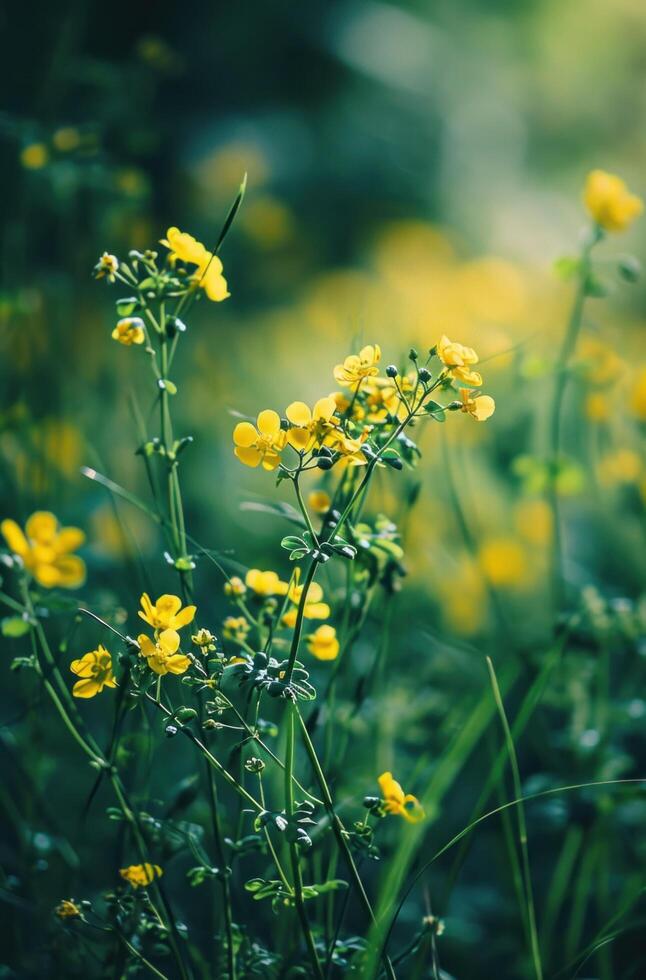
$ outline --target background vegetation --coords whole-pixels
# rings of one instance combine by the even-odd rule
[[[479,351],[498,410],[490,423],[428,427],[420,469],[382,477],[372,508],[404,519],[407,576],[402,590],[372,612],[337,697],[338,764],[334,771],[335,794],[352,811],[387,768],[428,805],[430,820],[414,831],[394,818],[379,827],[382,861],[363,864],[370,892],[378,897],[393,866],[410,875],[479,813],[514,797],[511,780],[493,765],[504,743],[484,657],[492,656],[515,732],[523,792],[644,775],[644,518],[646,474],[640,441],[646,416],[643,285],[622,283],[616,260],[622,250],[644,256],[646,222],[599,248],[604,298],[590,298],[567,392],[558,480],[567,600],[556,623],[548,573],[554,516],[545,496],[551,461],[547,413],[556,357],[572,302],[573,284],[555,273],[554,260],[577,253],[583,219],[579,193],[587,170],[604,166],[643,193],[646,8],[636,0],[394,3],[352,1],[204,6],[124,4],[68,3],[33,9],[18,5],[2,14],[6,49],[0,126],[3,203],[0,310],[0,515],[20,520],[42,507],[87,531],[88,603],[133,625],[140,592],[175,591],[157,533],[145,517],[80,476],[81,464],[94,466],[143,496],[145,492],[129,392],[143,390],[140,362],[112,343],[113,297],[90,277],[99,253],[147,247],[176,223],[207,243],[216,235],[243,173],[248,172],[248,195],[222,255],[232,298],[196,308],[175,374],[177,431],[196,436],[183,464],[188,523],[193,536],[245,566],[287,570],[277,519],[240,505],[278,496],[269,479],[238,465],[231,450],[232,409],[247,414],[334,390],[330,367],[364,343],[381,343],[386,363],[447,333]],[[82,976],[84,967],[62,959],[68,939],[51,910],[68,893],[92,899],[114,886],[121,853],[105,786],[89,801],[94,776],[31,679],[9,671],[22,642],[4,638],[1,668],[2,976]],[[527,805],[528,838],[542,956],[547,976],[636,977],[643,974],[644,794],[612,786],[547,796]],[[431,866],[407,896],[391,942],[397,952],[431,911],[446,922],[437,955],[448,975],[463,978],[530,976],[512,818],[492,817]],[[157,750],[125,738],[131,793],[153,813],[169,812],[195,766],[189,747],[170,740]],[[185,881],[191,856],[169,863],[166,878],[198,943],[209,947],[211,902]],[[214,567],[200,566],[197,605],[224,615],[223,585]],[[381,695],[373,698],[370,677],[377,643],[385,648]],[[84,623],[72,640],[75,656],[95,646],[96,633]],[[92,703],[91,721],[100,740],[109,737],[101,705]],[[199,825],[206,817],[190,799],[181,814]],[[324,690],[329,664],[314,664],[315,684]],[[348,928],[362,929],[360,909],[348,909]]]

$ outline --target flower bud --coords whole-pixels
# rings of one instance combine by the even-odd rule
[[[418,357],[418,353],[415,348],[411,348],[409,352],[409,359],[413,361],[417,361]]]
[[[396,366],[391,364],[387,366],[386,371],[386,375],[390,378],[395,378],[398,374],[398,370]]]
[[[430,371],[426,368],[421,368],[419,371],[419,379],[424,383],[430,381],[432,377]]]
[[[326,456],[320,456],[317,464],[319,469],[326,471],[331,469],[333,466],[333,460]]]

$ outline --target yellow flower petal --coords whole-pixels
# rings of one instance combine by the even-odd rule
[[[51,543],[55,537],[58,525],[57,519],[51,512],[43,511],[38,511],[30,516],[26,523],[26,530],[28,538],[44,543]]]
[[[269,438],[278,436],[280,429],[280,416],[275,411],[267,409],[260,412],[257,418],[257,426],[260,434]]]
[[[255,445],[258,440],[259,436],[258,432],[254,426],[248,421],[241,421],[234,427],[233,438],[235,445],[243,448],[247,448]]]
[[[308,406],[304,402],[298,401],[294,401],[286,408],[286,418],[294,425],[304,427],[308,426],[312,419],[312,414]]]
[[[249,448],[235,446],[234,453],[238,459],[246,465],[252,467],[257,467],[260,463],[263,457],[261,452],[254,447],[247,447]]]
[[[10,550],[14,553],[22,557],[26,555],[29,549],[28,543],[22,530],[16,522],[10,519],[4,519],[0,525],[0,529],[5,539]]]

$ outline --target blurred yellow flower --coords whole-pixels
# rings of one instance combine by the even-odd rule
[[[119,268],[119,262],[116,256],[108,253],[104,252],[99,259],[94,268],[95,276],[96,279],[107,278],[110,283],[115,281],[116,274]]]
[[[247,573],[245,581],[247,587],[260,596],[287,595],[288,590],[288,583],[280,580],[276,572],[272,571],[261,571],[257,569],[250,569]]]
[[[187,264],[196,265],[197,269],[192,278],[196,285],[203,289],[211,300],[217,302],[225,300],[229,295],[226,279],[222,276],[223,268],[221,260],[215,255],[207,250],[204,245],[189,234],[181,231],[176,227],[172,227],[167,230],[167,237],[161,240],[161,244],[168,248],[170,252],[169,260],[173,264],[178,260]]]
[[[246,590],[246,584],[237,576],[233,576],[224,584],[224,594],[231,596],[241,596],[245,594]]]
[[[451,342],[446,335],[442,335],[437,345],[437,355],[445,367],[449,376],[471,386],[482,386],[482,376],[477,372],[470,370],[470,366],[477,363],[479,359],[475,351],[471,348],[455,342]]]
[[[76,588],[83,584],[86,572],[84,560],[70,553],[82,546],[85,540],[84,532],[74,527],[60,527],[56,518],[51,512],[39,511],[31,515],[26,524],[24,533],[15,521],[6,518],[0,525],[0,529],[10,549],[23,560],[25,566],[40,585],[46,588],[62,587],[67,588]]]
[[[230,640],[244,641],[250,630],[250,626],[247,620],[243,616],[238,617],[228,616],[223,621],[223,637]]]
[[[490,395],[477,395],[471,398],[471,393],[469,389],[461,388],[459,393],[462,403],[461,411],[470,415],[478,421],[484,421],[490,418],[493,414],[495,410],[495,401]]]
[[[619,379],[625,370],[625,362],[617,353],[614,348],[595,337],[582,337],[578,347],[577,353],[581,357],[583,373],[587,381],[596,386],[607,386]]]
[[[168,673],[182,674],[190,667],[190,659],[179,652],[180,638],[178,633],[172,629],[164,629],[156,638],[154,643],[147,635],[141,634],[137,637],[140,648],[140,653],[147,661],[148,665],[153,672],[159,675],[164,675]]]
[[[90,698],[101,692],[104,687],[114,688],[117,686],[112,669],[112,659],[108,650],[100,644],[97,649],[87,653],[81,658],[73,661],[70,665],[70,670],[82,679],[75,683],[72,692],[74,697],[83,698]]]
[[[385,772],[377,778],[382,794],[382,800],[386,812],[402,816],[411,823],[416,823],[424,819],[425,813],[421,804],[417,798],[411,794],[405,794],[401,786],[393,777],[391,772]]]
[[[331,504],[331,499],[328,493],[319,489],[310,492],[307,499],[308,505],[316,514],[325,514],[329,511]]]
[[[146,862],[143,864],[129,866],[119,870],[120,876],[131,884],[135,888],[149,886],[156,877],[161,877],[163,872],[160,866]]]
[[[337,638],[335,628],[329,625],[321,625],[314,632],[306,637],[306,641],[309,652],[316,658],[323,661],[336,659],[339,653],[339,642]]]
[[[646,420],[646,367],[643,367],[640,372],[631,392],[630,401],[630,406],[631,410],[636,417],[641,420]]]
[[[287,433],[287,440],[292,447],[300,452],[308,452],[315,446],[320,446],[333,428],[338,423],[334,416],[336,409],[336,403],[334,397],[329,396],[319,399],[311,410],[304,402],[296,401],[290,404],[286,410],[286,416],[292,426]]]
[[[37,142],[28,145],[23,148],[20,154],[20,162],[25,169],[34,170],[39,170],[46,166],[49,160],[49,151],[44,143]]]
[[[610,404],[606,395],[600,392],[591,392],[586,396],[584,406],[586,416],[590,421],[597,422],[602,422],[606,421],[610,418],[611,414]]]
[[[145,339],[145,333],[143,320],[138,317],[129,317],[119,320],[111,334],[112,338],[125,346],[140,345],[144,343]]]
[[[379,345],[367,345],[362,348],[358,355],[354,354],[346,357],[343,363],[335,366],[334,371],[334,379],[340,384],[353,390],[358,389],[364,379],[378,375],[378,365],[381,358],[381,350]]]
[[[584,204],[595,221],[606,230],[616,232],[625,230],[643,211],[643,200],[629,191],[625,182],[617,176],[598,169],[590,172],[587,177],[584,192]]]
[[[478,555],[480,566],[485,576],[493,585],[503,587],[515,587],[522,586],[527,583],[529,576],[528,560],[524,549],[518,541],[511,537],[497,537],[485,541],[481,547]]]
[[[235,427],[233,434],[233,438],[235,445],[234,452],[238,459],[246,465],[252,467],[257,467],[261,462],[264,469],[273,471],[280,463],[280,452],[284,449],[287,438],[287,433],[281,429],[280,416],[275,411],[267,409],[260,412],[257,418],[257,428],[248,421],[239,422]]]
[[[604,485],[610,485],[620,483],[631,483],[637,481],[642,471],[643,466],[641,457],[638,453],[627,448],[621,448],[606,454],[600,461],[598,466],[599,478]]]
[[[81,915],[81,908],[71,899],[63,899],[55,908],[55,913],[60,919],[64,919],[78,917]]]
[[[196,606],[192,605],[181,608],[181,600],[178,596],[166,594],[159,597],[155,604],[152,603],[147,593],[143,593],[140,600],[142,610],[138,611],[138,616],[156,630],[168,629],[178,630],[192,622],[196,612]]]
[[[55,148],[61,152],[70,152],[78,148],[81,141],[80,132],[74,127],[61,127],[54,132],[52,138],[52,142]]]
[[[553,516],[551,508],[546,501],[539,499],[527,499],[519,502],[514,509],[514,524],[519,533],[530,543],[536,545],[546,545],[551,541],[553,530]]]

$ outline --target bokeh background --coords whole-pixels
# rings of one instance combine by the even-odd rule
[[[488,692],[485,652],[506,675],[510,716],[543,665],[555,631],[546,582],[553,516],[544,499],[549,448],[545,423],[555,358],[572,300],[572,285],[554,273],[556,259],[577,253],[585,218],[579,194],[588,169],[616,171],[643,195],[646,140],[646,7],[638,0],[533,0],[437,3],[354,0],[195,5],[115,3],[73,3],[5,8],[0,17],[5,44],[0,135],[2,203],[0,321],[0,514],[20,520],[42,507],[87,530],[88,594],[96,609],[132,617],[142,586],[158,594],[173,585],[156,531],[143,514],[111,500],[79,474],[85,463],[145,496],[131,393],[147,413],[153,398],[146,360],[110,341],[117,292],[91,278],[99,254],[151,246],[175,223],[207,243],[215,238],[244,172],[248,174],[247,198],[222,253],[231,299],[195,307],[175,368],[177,431],[196,437],[182,464],[189,526],[195,538],[244,565],[288,571],[278,543],[286,528],[239,503],[278,498],[270,476],[241,468],[231,453],[232,409],[248,415],[333,391],[332,366],[362,343],[379,342],[386,362],[399,362],[412,344],[424,351],[443,333],[478,349],[497,414],[482,427],[461,415],[421,433],[423,460],[416,472],[381,476],[374,506],[398,519],[415,497],[405,528],[408,576],[391,612],[387,696],[339,716],[339,729],[359,746],[335,778],[341,795],[375,793],[375,775],[391,766],[410,790],[422,794],[455,735]],[[560,478],[570,604],[582,610],[581,625],[552,674],[518,748],[525,790],[643,774],[644,750],[644,549],[646,379],[644,286],[620,281],[616,258],[646,252],[646,221],[601,245],[599,272],[609,295],[589,301],[567,399]],[[8,672],[20,642],[3,640],[1,725],[4,900],[9,933],[2,976],[46,975],[57,934],[48,913],[65,891],[92,896],[114,883],[113,843],[101,793],[82,822],[77,821],[93,779],[28,680]],[[586,963],[582,976],[637,977],[645,965],[638,945],[646,807],[641,797],[607,790],[541,800],[527,810],[547,975],[567,967],[621,911],[613,940]],[[439,959],[456,977],[526,976],[527,962],[503,831],[495,818],[478,830],[456,864],[443,859],[404,905],[400,944],[431,907],[447,921]],[[469,821],[500,734],[494,719],[477,747],[451,771],[423,854],[442,843]],[[138,770],[162,801],[191,761],[174,745]],[[382,625],[374,614],[349,670],[349,689],[368,667]],[[216,569],[205,566],[199,579],[200,602],[219,616],[223,601]],[[385,856],[405,829],[394,820],[383,830]],[[188,919],[199,897],[183,884],[177,872]],[[97,640],[86,626],[76,643]],[[368,871],[377,889],[381,867]]]

